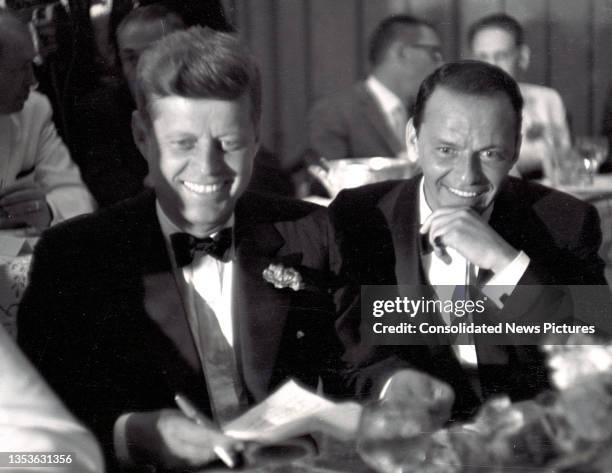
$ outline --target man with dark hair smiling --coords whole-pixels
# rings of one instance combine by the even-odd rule
[[[195,467],[215,460],[215,446],[231,451],[239,448],[236,441],[209,427],[193,422],[174,407],[174,394],[183,392],[206,414],[221,425],[264,396],[290,376],[314,388],[320,383],[327,392],[337,392],[339,344],[334,334],[332,305],[326,292],[278,290],[263,279],[262,271],[278,259],[320,268],[322,253],[305,252],[298,224],[318,208],[312,204],[245,193],[258,145],[261,105],[259,71],[254,61],[233,36],[198,27],[166,36],[144,52],[137,67],[137,110],[133,114],[134,140],[149,163],[152,191],[46,233],[37,246],[29,285],[19,312],[19,342],[55,390],[75,413],[100,437],[111,472],[118,468],[117,462],[155,465],[159,470]]]
[[[343,267],[340,271],[361,285],[429,286],[440,299],[446,299],[439,291],[445,286],[472,285],[487,296],[498,319],[526,323],[533,317],[548,321],[564,321],[573,314],[565,291],[548,285],[604,285],[603,264],[597,253],[601,239],[598,217],[594,208],[565,194],[507,176],[519,156],[522,100],[517,83],[501,69],[479,61],[465,61],[444,65],[424,80],[417,96],[414,116],[407,128],[407,145],[418,157],[423,174],[409,180],[385,182],[341,192],[328,209]],[[532,396],[547,385],[547,376],[537,346],[480,344],[477,336],[468,343],[433,346],[387,346],[368,348],[361,332],[361,342],[355,337],[355,362],[397,357],[449,382],[456,391],[455,415],[466,416],[484,399],[497,393],[508,393],[514,400]],[[351,318],[360,316],[348,310],[340,324],[350,324]],[[450,314],[441,314],[444,323],[449,324]]]

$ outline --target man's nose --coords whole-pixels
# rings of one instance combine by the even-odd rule
[[[481,164],[478,153],[465,153],[461,158],[459,163],[459,175],[462,183],[469,185],[476,184],[481,181],[483,176]]]
[[[198,171],[202,174],[208,176],[223,174],[226,168],[225,162],[223,158],[223,153],[219,145],[213,142],[203,142],[199,147],[199,148],[190,161],[190,166]]]

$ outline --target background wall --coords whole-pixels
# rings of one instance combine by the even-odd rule
[[[469,25],[478,18],[496,12],[505,12],[517,18],[525,27],[526,39],[532,50],[531,64],[524,77],[524,81],[548,85],[557,89],[565,101],[575,134],[594,134],[598,132],[608,83],[612,83],[612,0],[225,0],[226,12],[261,63],[263,75],[264,94],[263,143],[289,165],[306,146],[306,123],[308,109],[314,101],[322,96],[346,87],[367,74],[366,48],[369,35],[377,23],[388,14],[407,13],[426,18],[436,25],[441,37],[446,60],[458,59],[467,53],[465,36]]]

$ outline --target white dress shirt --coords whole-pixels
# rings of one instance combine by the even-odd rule
[[[405,147],[404,131],[398,131],[398,121],[403,122],[404,130],[408,119],[406,107],[398,96],[390,90],[374,76],[370,75],[365,81],[366,85],[373,96],[378,103],[390,129],[397,135],[400,142]],[[398,118],[398,114],[402,116],[401,120]]]
[[[218,321],[222,332],[227,342],[232,346],[234,345],[233,332],[232,310],[233,264],[232,257],[228,262],[223,262],[211,256],[201,253],[196,254],[191,264],[177,269],[170,239],[171,234],[182,232],[164,213],[157,202],[156,207],[157,214],[175,272],[179,277],[175,278],[183,294],[189,294],[191,287],[204,300]],[[193,304],[187,304],[190,308],[190,325],[198,351],[202,351],[197,328],[197,318],[194,313]],[[224,227],[232,227],[234,220],[233,215]]]
[[[177,285],[186,309],[190,330],[204,374],[203,382],[207,382],[211,407],[215,412],[215,396],[206,372],[205,345],[202,340],[200,327],[203,316],[213,315],[218,321],[222,334],[232,349],[234,345],[234,331],[232,315],[233,261],[234,247],[231,248],[232,256],[227,262],[220,261],[215,258],[199,252],[194,256],[192,263],[181,268],[177,267],[170,237],[175,233],[183,232],[165,215],[158,202],[156,202],[156,213],[171,261]],[[115,423],[114,430],[114,444],[116,454],[121,463],[128,465],[132,463],[129,453],[126,436],[126,427],[131,413],[127,413],[120,416]],[[237,402],[236,411],[245,403],[245,394],[234,359],[229,361],[234,368],[232,373],[226,373],[233,379],[237,393]],[[195,303],[195,296],[200,296],[204,302],[201,306]],[[233,215],[223,228],[233,226]],[[209,312],[205,314],[198,314],[197,306]]]
[[[563,151],[569,149],[571,145],[570,135],[565,108],[562,100],[558,92],[551,88],[539,85],[526,83],[518,83],[524,100],[522,127],[522,139],[519,162],[528,161],[537,161],[554,160],[562,158]]]
[[[466,259],[453,248],[446,247],[445,251],[451,257],[451,262],[447,264],[433,252],[421,255],[421,260],[425,274],[429,282],[434,288],[440,300],[451,300],[455,285],[466,285]],[[501,300],[504,295],[509,295],[517,284],[529,265],[530,258],[521,250],[516,258],[504,269],[490,278],[482,288],[482,292],[499,307],[503,306]],[[474,345],[457,345],[453,347],[460,362],[466,365],[473,366],[477,364],[476,354]],[[432,212],[425,198],[423,178],[419,186],[419,202],[420,224],[422,225]],[[493,210],[493,205],[482,216],[488,221]],[[442,317],[448,325],[450,319],[450,314],[443,312]],[[479,268],[474,266],[475,275],[479,274]]]

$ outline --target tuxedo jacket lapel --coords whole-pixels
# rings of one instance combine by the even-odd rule
[[[236,212],[236,268],[234,276],[233,321],[236,332],[237,354],[238,365],[251,400],[261,400],[269,394],[269,388],[291,301],[291,291],[277,289],[271,284],[265,281],[262,274],[284,244],[284,240],[271,223],[258,223],[253,212],[248,217],[241,212],[242,207]],[[294,265],[300,263],[300,254],[285,264]]]
[[[413,179],[405,182],[395,188],[380,201],[379,206],[389,226],[395,255],[395,277],[398,285],[423,285],[428,283],[423,273],[420,255],[419,241],[418,180]]]
[[[187,295],[182,293],[177,283],[166,245],[155,211],[155,199],[152,193],[150,198],[143,201],[140,213],[142,220],[138,226],[139,238],[133,239],[140,242],[140,262],[142,285],[144,290],[143,299],[145,313],[159,333],[171,347],[155,346],[153,358],[156,360],[169,388],[175,392],[184,392],[209,412],[208,398],[201,364],[189,325],[187,311]]]
[[[358,90],[363,111],[363,118],[369,121],[372,127],[380,137],[388,149],[389,156],[395,156],[403,150],[403,146],[389,126],[387,120],[378,103],[369,90],[364,82],[358,85]]]

